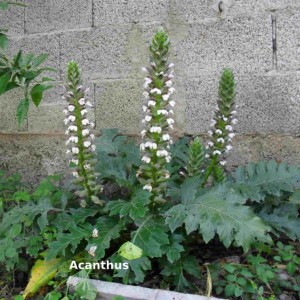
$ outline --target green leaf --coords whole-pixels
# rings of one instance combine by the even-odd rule
[[[242,246],[245,252],[250,248],[251,244],[258,240],[271,243],[271,237],[265,233],[271,230],[260,218],[255,215],[251,208],[228,201],[228,193],[224,194],[220,193],[221,189],[212,189],[197,197],[193,203],[185,205],[179,204],[172,207],[166,214],[166,222],[172,231],[184,224],[188,234],[198,229],[206,243],[213,239],[217,234],[225,246],[229,247],[234,240],[238,247]]]
[[[121,217],[128,216],[134,220],[138,218],[144,217],[146,213],[148,210],[148,205],[150,201],[150,196],[152,195],[148,192],[144,190],[136,190],[133,194],[131,199],[129,202],[124,200],[110,201],[107,204],[105,209],[109,211],[110,211],[110,215],[114,215],[119,214]]]
[[[51,88],[53,86],[49,85],[36,84],[31,90],[31,94],[32,100],[34,103],[36,107],[38,107],[42,99],[43,93],[46,90]]]
[[[92,235],[93,228],[97,228],[98,232],[98,237],[96,238],[92,238],[86,248],[86,250],[89,250],[91,246],[97,246],[97,250],[95,252],[95,258],[98,260],[104,257],[105,255],[105,250],[109,248],[110,246],[111,241],[120,237],[121,231],[125,229],[125,222],[124,220],[120,220],[117,218],[113,218],[104,216],[99,218],[96,221],[96,225],[95,227],[91,227],[90,230],[88,237]]]
[[[162,218],[154,218],[152,215],[147,218],[142,218],[135,221],[135,224],[139,227],[136,231],[132,233],[132,243],[136,245],[141,248],[146,255],[150,257],[161,257],[163,253],[162,249],[161,249],[163,245],[169,244],[168,234],[166,232],[166,227]]]
[[[178,234],[172,234],[170,240],[171,241],[169,245],[166,245],[162,247],[163,251],[164,252],[166,253],[168,260],[171,263],[180,259],[182,251],[183,253],[185,249],[184,248],[180,243],[181,242],[184,240],[183,236]]]
[[[19,127],[21,126],[27,116],[29,108],[29,99],[27,98],[20,100],[18,107],[17,108],[17,118]]]
[[[6,90],[6,88],[10,80],[11,76],[11,72],[9,72],[11,71],[7,72],[0,77],[0,95],[2,95]]]
[[[42,54],[40,55],[35,58],[34,59],[32,63],[32,67],[35,68],[42,64],[48,57],[50,55],[46,54]]]
[[[76,285],[75,290],[80,298],[88,300],[95,300],[97,296],[97,289],[86,279],[84,279]]]
[[[195,257],[191,256],[187,256],[173,263],[167,263],[163,269],[161,273],[162,275],[169,276],[174,276],[174,280],[171,281],[174,283],[176,291],[182,291],[189,287],[190,287],[190,285],[189,281],[186,277],[187,274],[191,275],[197,278],[198,281],[201,277],[201,274],[199,264]]]
[[[0,2],[0,9],[4,10],[9,8],[9,6],[7,2]]]
[[[8,46],[8,40],[7,36],[3,33],[0,32],[0,48],[3,48],[1,49],[6,50]]]

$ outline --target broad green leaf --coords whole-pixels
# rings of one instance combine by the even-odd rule
[[[161,247],[169,243],[168,235],[166,232],[167,229],[162,218],[155,218],[152,216],[147,217],[149,218],[144,218],[136,220],[135,223],[138,227],[137,230],[132,233],[132,243],[136,245],[141,248],[146,255],[150,257],[161,257],[163,253]]]
[[[34,103],[36,107],[38,107],[42,99],[43,93],[46,90],[51,88],[53,86],[49,85],[36,84],[31,90],[31,94],[32,100]]]
[[[35,264],[32,269],[30,279],[27,285],[23,295],[25,299],[29,296],[31,296],[38,292],[39,289],[47,284],[56,274],[60,266],[65,259],[66,258],[56,258],[58,259],[53,259],[49,261],[42,260],[40,259],[35,262]]]
[[[95,252],[95,258],[99,260],[105,256],[105,250],[109,248],[110,246],[111,241],[120,237],[121,231],[125,229],[125,224],[124,220],[120,220],[117,218],[113,218],[104,216],[97,219],[96,226],[93,228],[97,228],[98,232],[98,236],[97,238],[93,238],[89,240],[89,244],[87,245],[86,250],[89,250],[91,246],[95,246],[98,248]],[[93,227],[91,227],[90,230],[88,238],[92,235]]]
[[[80,297],[81,299],[90,300],[95,300],[97,296],[97,290],[91,283],[88,279],[84,279],[76,285],[75,290]]]
[[[34,58],[32,63],[32,67],[35,68],[42,64],[48,57],[50,55],[46,54],[42,54]]]
[[[188,235],[193,231],[198,230],[202,235],[205,242],[207,243],[217,235],[226,247],[229,247],[234,241],[238,246],[242,246],[245,252],[249,249],[251,244],[257,240],[267,242],[271,242],[271,237],[265,233],[271,230],[261,219],[254,214],[250,207],[245,206],[233,203],[227,200],[228,194],[220,194],[221,189],[212,189],[207,192],[197,197],[193,203],[185,205],[181,204],[176,205],[166,212],[166,222],[172,231],[184,224]]]
[[[18,107],[17,108],[17,117],[19,128],[21,125],[24,121],[28,114],[29,106],[29,99],[27,98],[20,100]]]
[[[163,250],[166,254],[169,262],[172,263],[175,261],[180,259],[182,251],[183,253],[185,249],[184,248],[180,243],[184,240],[183,236],[178,234],[172,234],[170,238],[170,244],[162,247]]]
[[[132,196],[131,200],[129,201],[120,200],[114,201],[109,201],[106,206],[106,210],[110,211],[110,215],[114,215],[118,214],[122,217],[126,216],[130,216],[133,220],[139,218],[144,217],[146,213],[148,210],[148,204],[150,201],[150,193],[144,190],[136,190]]]
[[[143,253],[143,251],[138,247],[132,243],[130,242],[126,242],[119,248],[118,253],[119,255],[128,260],[138,259],[138,258],[142,257]]]
[[[174,284],[177,291],[181,291],[185,290],[191,286],[188,279],[186,277],[187,274],[191,275],[195,277],[199,280],[201,277],[200,267],[198,262],[195,257],[191,256],[187,256],[173,263],[167,263],[163,269],[161,273],[162,275],[169,276],[174,276],[174,280],[172,281]]]
[[[6,88],[10,80],[11,76],[11,72],[10,71],[4,74],[0,77],[0,95],[2,95],[6,90]]]
[[[0,32],[0,48],[3,48],[1,49],[6,50],[8,46],[8,40],[7,36],[3,33]]]

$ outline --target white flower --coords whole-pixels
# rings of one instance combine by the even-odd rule
[[[84,141],[84,146],[87,148],[91,146],[91,142],[89,141]]]
[[[168,134],[163,134],[162,138],[165,142],[166,141],[170,140],[170,135]]]
[[[74,154],[78,154],[79,152],[79,148],[75,147],[72,147],[72,153]]]
[[[72,175],[75,177],[79,177],[78,173],[79,172],[75,171],[71,173],[73,174]]]
[[[226,165],[226,161],[220,161],[220,163],[223,167],[224,166]]]
[[[174,119],[170,118],[168,118],[167,121],[168,124],[170,125],[174,124]]]
[[[174,112],[171,108],[169,111],[169,114],[174,114]]]
[[[150,128],[150,132],[153,133],[158,132],[156,133],[161,133],[162,129],[160,128],[162,127],[154,126]]]
[[[225,122],[228,121],[228,120],[229,119],[224,116],[222,116],[222,117]]]
[[[214,133],[210,130],[208,131],[208,135],[211,137],[213,134]]]
[[[95,123],[91,122],[90,125],[91,128],[94,128],[95,127]]]
[[[156,104],[156,102],[152,100],[148,101],[148,107],[153,106],[157,105]]]
[[[226,148],[227,151],[229,151],[233,149],[234,148],[230,145],[227,145]]]
[[[236,112],[235,110],[231,112],[231,115],[233,115],[237,114],[237,110]]]
[[[72,122],[74,122],[76,118],[75,117],[74,115],[71,115],[67,118]]]
[[[169,93],[172,94],[175,92],[175,88],[174,87],[170,87],[172,88],[169,88]]]
[[[96,139],[95,138],[95,135],[94,134],[90,134],[91,141],[92,140]]]
[[[211,156],[209,154],[205,154],[205,158],[209,158]]]
[[[166,94],[162,96],[163,100],[166,101],[169,99],[170,95],[171,94]]]
[[[74,96],[73,92],[69,91],[68,93],[67,91],[67,95],[70,97],[73,97]]]
[[[145,121],[150,122],[152,118],[152,116],[145,116]]]
[[[89,135],[89,129],[83,129],[82,131],[82,135],[85,136]]]
[[[84,105],[85,103],[85,98],[81,98],[78,102],[80,105]]]
[[[143,91],[143,95],[147,100],[149,97],[149,93],[145,91],[144,93]]]
[[[231,125],[227,125],[226,124],[225,129],[229,131],[233,131],[233,127]]]
[[[82,124],[84,125],[88,125],[89,124],[89,120],[86,118],[82,120]]]
[[[215,150],[214,152],[213,150],[213,155],[221,155],[221,151],[217,150]]]
[[[166,110],[157,110],[157,114],[159,115],[163,114],[161,115],[168,115],[168,111]]]
[[[91,146],[91,150],[94,151],[96,151],[96,147],[93,143]]]
[[[91,107],[93,106],[91,102],[89,101],[87,101],[86,104],[86,106]]]
[[[231,140],[235,135],[234,133],[229,133],[228,135]]]
[[[212,119],[211,122],[210,127],[214,127],[216,123],[217,123],[215,119]]]
[[[157,89],[159,88],[155,88],[151,90],[150,93],[157,93],[155,94],[161,95],[161,90]]]
[[[214,143],[210,141],[208,143],[208,147],[213,147],[214,145]]]
[[[142,157],[142,161],[144,161],[146,163],[150,163],[151,160],[150,157],[144,156]]]
[[[75,131],[77,131],[77,126],[73,125],[72,125],[70,126],[69,126],[68,130],[73,131],[77,132]]]
[[[168,157],[165,157],[166,162],[169,163],[171,160],[171,156],[166,156]]]
[[[144,113],[145,112],[148,110],[148,107],[144,106],[142,108]]]
[[[66,151],[66,155],[67,154],[71,153],[71,150],[67,149]]]
[[[68,110],[64,109],[63,112],[65,115],[68,115],[69,111],[68,113]]]
[[[234,118],[234,119],[231,120],[231,123],[234,125],[238,123],[238,120]]]
[[[145,129],[141,131],[142,138],[144,138],[147,132]]]
[[[81,115],[83,116],[88,112],[87,109],[83,109],[82,111],[81,109]]]
[[[72,159],[71,162],[72,162],[77,165],[78,165],[79,161],[80,160],[74,159]]]
[[[146,73],[147,72],[148,74],[148,72],[147,68],[143,67],[142,66],[141,70]]]
[[[64,119],[64,123],[66,126],[69,122],[69,119],[67,118],[68,119]]]
[[[169,74],[168,77],[169,78],[171,79],[175,76],[173,74]]]
[[[165,86],[170,87],[172,86],[172,82],[173,81],[169,80],[165,82]]]
[[[150,78],[146,77],[145,80],[145,85],[149,85],[152,81]]]
[[[225,141],[223,138],[218,138],[217,141],[218,142],[223,144]]]
[[[68,130],[66,130],[65,133],[65,135],[69,135],[70,131]]]
[[[65,143],[65,145],[68,145],[70,142],[69,138]]]
[[[70,142],[78,143],[78,137],[76,136],[71,136],[69,139]]]
[[[158,150],[156,154],[158,158],[159,157],[167,157],[169,154],[169,152],[165,150]]]
[[[170,174],[171,173],[167,172],[164,174],[164,178],[169,179],[170,178]]]
[[[91,165],[89,164],[85,164],[84,167],[86,170],[87,170],[91,168]]]
[[[98,236],[98,230],[95,228],[92,233],[92,237],[97,238]]]
[[[155,143],[150,142],[146,142],[145,144],[145,148],[156,149],[157,149],[157,144]]]
[[[146,144],[142,143],[140,145],[140,151],[144,151],[145,149],[145,145]]]
[[[152,186],[149,184],[145,185],[143,188],[144,190],[148,190],[150,193],[152,190]]]
[[[73,112],[75,110],[75,106],[73,105],[69,105],[68,107],[68,111],[71,112]]]
[[[175,105],[175,101],[173,100],[169,102],[169,105],[172,107],[176,106]]]
[[[156,66],[155,62],[150,62],[150,65],[154,68],[156,68]]]
[[[97,250],[97,246],[91,246],[89,250],[88,251],[89,254],[94,257],[95,255],[95,251]]]
[[[170,63],[168,67],[169,68],[170,68],[174,67],[174,63]]]
[[[217,133],[215,134],[221,135],[222,133],[223,132],[219,129],[218,128],[215,132]]]

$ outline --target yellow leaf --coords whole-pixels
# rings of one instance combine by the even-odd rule
[[[56,274],[60,266],[65,259],[63,258],[56,258],[48,261],[42,260],[40,259],[36,261],[31,271],[31,277],[27,285],[23,295],[25,300],[27,296],[29,296],[34,295],[39,289],[47,284]]]
[[[126,242],[120,247],[118,251],[119,255],[129,260],[137,259],[141,257],[142,257],[143,253],[142,249],[130,242]]]

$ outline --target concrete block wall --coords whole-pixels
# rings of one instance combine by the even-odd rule
[[[10,43],[9,54],[13,55],[19,49],[36,53],[49,53],[48,65],[57,68],[58,72],[50,75],[55,78],[57,86],[46,93],[41,106],[37,109],[32,105],[23,127],[18,129],[15,118],[15,109],[21,96],[20,91],[12,91],[0,97],[0,167],[23,173],[28,181],[34,182],[46,175],[63,171],[67,164],[64,154],[64,130],[62,110],[65,104],[61,99],[62,91],[60,84],[64,80],[67,61],[74,59],[78,61],[83,73],[85,84],[91,88],[91,98],[95,105],[92,112],[98,133],[102,128],[119,127],[125,133],[137,136],[140,130],[143,75],[140,69],[148,63],[147,47],[157,27],[163,25],[168,31],[172,42],[171,59],[175,63],[176,111],[176,136],[185,134],[196,135],[206,135],[217,97],[219,75],[224,67],[233,68],[237,83],[238,123],[234,150],[229,159],[229,168],[248,161],[271,158],[300,165],[300,72],[300,0],[294,0],[141,0],[20,0],[30,7],[12,7],[6,11],[0,11],[0,27],[9,28]]]

